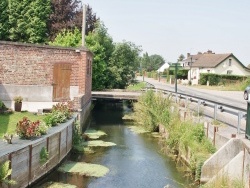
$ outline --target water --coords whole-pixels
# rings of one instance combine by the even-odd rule
[[[92,113],[92,122],[90,128],[93,129],[101,130],[107,133],[107,136],[103,137],[102,140],[116,143],[117,146],[106,148],[95,149],[96,153],[84,155],[72,155],[71,160],[104,165],[110,169],[110,171],[105,177],[97,178],[89,178],[76,175],[69,175],[57,172],[52,173],[47,179],[46,181],[58,181],[75,185],[78,187],[99,188],[103,187],[106,188],[162,188],[167,185],[177,188],[182,187],[188,187],[189,181],[185,178],[183,173],[177,171],[176,165],[173,160],[164,155],[160,151],[160,147],[158,144],[158,138],[154,138],[149,134],[141,134],[139,135],[132,132],[122,120],[122,115],[130,110],[125,106],[120,104],[108,104],[96,105]]]

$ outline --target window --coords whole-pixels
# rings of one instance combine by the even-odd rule
[[[229,66],[233,65],[232,64],[232,62],[230,58],[229,60]]]
[[[231,75],[233,71],[231,70],[227,70],[227,74],[230,75]]]

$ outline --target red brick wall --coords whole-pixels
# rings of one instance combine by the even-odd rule
[[[72,70],[70,80],[70,86],[79,86],[79,94],[85,94],[85,99],[88,100],[91,96],[91,91],[92,79],[91,75],[87,75],[86,71],[87,65],[87,59],[90,59],[92,62],[92,53],[85,48],[80,48],[80,51],[75,48],[71,48],[53,47],[46,45],[38,45],[19,43],[0,41],[0,84],[21,85],[30,85],[51,86],[53,81],[53,64],[58,63],[63,63],[63,62],[72,64]]]

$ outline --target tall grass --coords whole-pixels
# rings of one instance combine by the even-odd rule
[[[227,174],[222,175],[224,176],[219,176],[213,181],[206,184],[200,187],[203,188],[245,188],[244,181],[243,181],[240,179],[234,179],[230,178]]]
[[[197,181],[200,178],[201,168],[204,162],[211,154],[215,152],[215,148],[209,141],[206,137],[202,124],[196,124],[191,121],[181,121],[179,114],[179,110],[177,106],[175,106],[175,110],[171,110],[174,105],[171,101],[170,97],[165,97],[160,93],[155,94],[153,91],[148,91],[139,98],[138,102],[134,106],[134,119],[136,124],[140,126],[149,131],[157,131],[159,124],[163,125],[166,129],[169,134],[168,139],[165,141],[170,151],[178,151],[177,153],[187,154],[189,152],[190,157],[189,161],[190,165],[189,166],[192,174],[196,174]]]

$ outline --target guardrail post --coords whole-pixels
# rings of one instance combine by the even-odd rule
[[[187,109],[188,101],[188,97],[186,95],[185,100],[185,109]]]
[[[242,112],[240,111],[238,111],[238,123],[237,130],[237,134],[240,134],[240,129],[242,116]]]
[[[178,101],[178,97],[176,93],[175,94],[175,98],[176,98],[175,102],[177,103]]]
[[[218,105],[216,104],[214,104],[214,120],[218,119],[217,118],[217,111]]]

